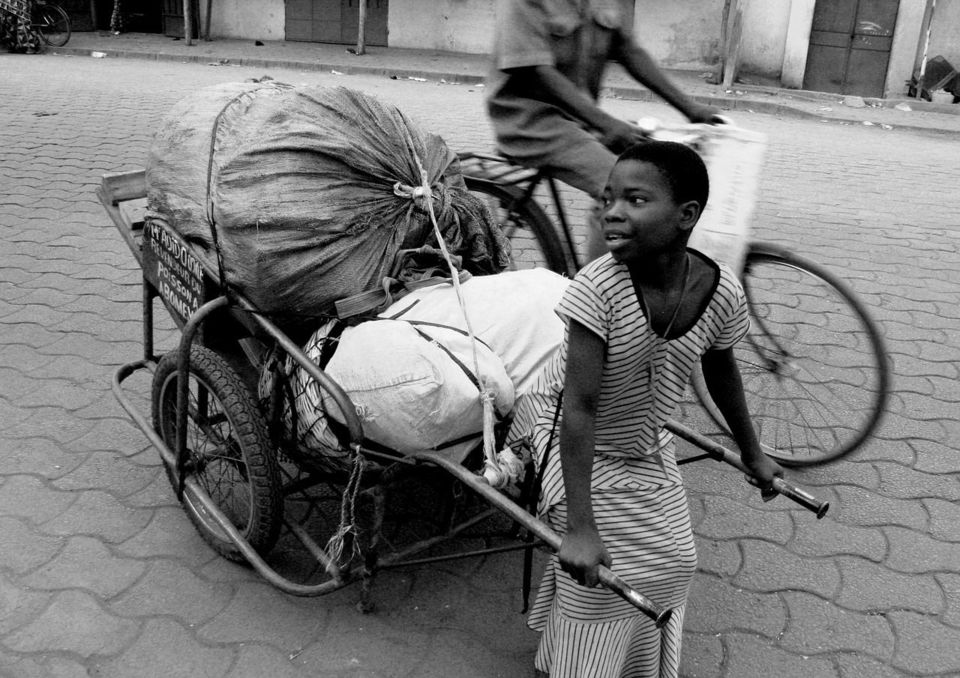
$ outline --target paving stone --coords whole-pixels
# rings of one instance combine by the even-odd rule
[[[763,635],[769,638],[776,638],[787,625],[787,610],[777,595],[751,592],[712,576],[699,575],[694,578],[688,598],[685,621],[685,629],[695,632],[744,630]]]
[[[139,491],[124,498],[124,503],[129,506],[153,508],[158,507],[179,507],[172,487],[165,472],[158,465],[150,466],[137,465],[144,470],[152,473],[152,480]],[[152,456],[156,454],[152,447],[143,453]]]
[[[705,516],[698,525],[697,532],[701,536],[718,539],[728,539],[749,537],[767,540],[783,544],[787,543],[793,536],[794,526],[787,512],[779,511],[763,511],[744,506],[725,497],[708,496],[704,498]]]
[[[960,629],[944,626],[936,617],[907,611],[892,611],[887,616],[892,624],[898,639],[897,648],[892,663],[899,668],[921,674],[935,674],[960,675],[960,654],[957,650],[960,646]]]
[[[780,640],[780,647],[788,651],[808,655],[819,655],[830,652],[845,651],[858,652],[882,660],[888,660],[892,657],[895,645],[895,635],[885,617],[848,611],[833,606],[828,602],[806,593],[796,592],[783,592],[782,597],[788,610],[787,627]]]
[[[343,619],[337,627],[340,631],[334,634],[329,634],[321,644],[313,643],[291,661],[310,675],[333,678],[342,675],[361,675],[382,676],[383,658],[391,658],[393,666],[418,667],[410,672],[416,674],[422,671],[422,659],[429,650],[433,634],[386,624],[375,615],[367,619],[349,624]]]
[[[96,390],[101,390],[109,385],[110,372],[104,367],[74,356],[56,356],[54,357],[44,357],[44,363],[28,371],[31,377],[39,380],[65,378],[75,385],[86,386]]]
[[[212,647],[199,642],[193,633],[189,632],[173,620],[158,618],[144,623],[142,633],[123,655],[99,663],[96,674],[105,678],[154,678],[161,675],[167,678],[217,678],[230,675],[229,670],[234,660],[234,652],[229,648]],[[239,676],[246,674],[232,674]]]
[[[883,528],[890,545],[890,551],[883,564],[893,570],[905,573],[955,572],[956,565],[960,560],[960,544],[956,543],[939,541],[927,534],[908,529],[890,526]]]
[[[844,485],[858,487],[868,490],[874,490],[878,488],[880,481],[880,475],[873,465],[868,463],[859,463],[855,460],[844,460],[835,464],[810,467],[794,472],[787,478],[801,486],[807,486],[811,488],[830,487],[837,485]]]
[[[743,633],[736,632],[723,634],[722,638],[727,658],[722,675],[726,678],[768,678],[773,675],[779,678],[833,678],[839,675],[829,660],[821,657],[789,653],[778,647],[771,647],[766,639]]]
[[[680,668],[679,674],[685,678],[721,678],[721,668],[724,658],[724,651],[721,638],[714,634],[692,633],[686,630],[683,635]]]
[[[38,355],[35,350],[28,346],[21,344],[8,343],[4,341],[4,348],[0,355],[0,365],[11,368],[15,368],[22,373],[28,373],[33,369],[42,365],[47,361],[47,358]]]
[[[883,440],[885,434],[883,426],[874,433],[874,437],[854,452],[855,460],[859,463],[878,461],[892,462],[906,466],[912,466],[915,461],[915,454],[908,441],[900,439],[896,440]]]
[[[732,580],[733,584],[748,590],[769,593],[785,590],[794,590],[805,591],[829,599],[834,597],[839,590],[841,582],[840,571],[832,559],[820,558],[801,558],[781,546],[757,540],[744,540],[740,542],[743,552],[743,566]]]
[[[935,575],[935,578],[942,588],[946,609],[942,616],[942,621],[946,624],[955,628],[960,628],[960,573],[941,573]]]
[[[196,569],[202,578],[215,583],[233,584],[252,583],[263,583],[262,577],[252,569],[213,554],[211,558],[201,567]],[[354,604],[357,600],[356,590],[352,588],[342,594],[350,597],[348,605]],[[323,597],[323,607],[327,606],[331,596],[336,596],[337,592]],[[378,592],[383,586],[382,582],[378,582]]]
[[[0,676],[7,678],[89,678],[89,673],[84,665],[69,658],[43,655],[37,656],[22,656],[0,651]]]
[[[881,662],[873,658],[856,653],[843,653],[835,656],[835,660],[839,669],[840,678],[863,678],[868,676],[872,678],[902,678],[906,675],[889,664]]]
[[[531,673],[534,661],[527,651],[519,653],[505,651],[494,643],[479,644],[475,642],[476,635],[458,630],[438,629],[424,659],[424,664],[433,668],[419,670],[420,676],[442,678],[446,676],[467,676],[484,675],[490,670],[486,667],[497,666],[501,676],[522,676]],[[362,664],[377,674],[388,675],[394,666],[387,655],[370,653],[362,657]]]
[[[22,520],[4,516],[0,516],[0,532],[3,536],[2,562],[5,568],[16,573],[22,574],[35,568],[50,560],[63,546],[66,540],[58,537],[45,535],[38,535],[35,529]]]
[[[230,669],[229,676],[261,676],[273,678],[314,678],[319,674],[314,674],[296,664],[299,657],[300,652],[284,653],[265,645],[250,645],[244,644],[238,649],[236,661]]]
[[[156,469],[141,466],[133,463],[116,452],[92,452],[81,465],[52,483],[55,488],[66,490],[106,489],[110,494],[122,499],[143,489],[153,482],[156,476]]]
[[[832,504],[830,514],[833,518],[846,524],[867,527],[886,525],[897,525],[918,529],[925,529],[929,519],[922,503],[912,500],[893,499],[854,486],[836,486],[834,490],[838,497],[838,501]]]
[[[83,534],[98,537],[109,543],[120,543],[140,532],[151,520],[151,512],[126,506],[109,493],[97,490],[87,490],[81,492],[78,500],[71,506],[69,511],[43,523],[42,530],[50,534]]]
[[[86,658],[96,655],[111,655],[119,652],[129,644],[137,634],[139,625],[135,622],[117,618],[104,612],[93,597],[84,592],[67,590],[55,595],[51,604],[43,613],[6,638],[4,644],[12,650],[19,652],[60,652],[71,653]]]
[[[82,589],[101,599],[109,599],[123,591],[141,576],[147,567],[144,562],[128,558],[118,558],[99,540],[87,537],[72,537],[55,557],[22,579],[25,584],[38,590]]]
[[[19,408],[12,410],[9,420],[5,420],[2,403],[0,403],[0,419],[4,424],[4,435],[13,440],[28,440],[34,438],[47,438],[61,445],[78,437],[89,431],[94,427],[96,423],[79,420],[58,409],[46,407],[40,407],[27,409]]]
[[[938,499],[926,499],[922,502],[928,512],[930,517],[929,534],[940,541],[960,542],[960,506],[955,502]]]
[[[189,567],[199,566],[213,559],[221,559],[203,540],[180,507],[177,505],[160,507],[152,511],[152,517],[145,527],[118,546],[118,552],[132,557],[145,558],[172,558],[181,560]]]
[[[698,570],[704,573],[718,575],[722,578],[732,576],[741,568],[743,560],[738,543],[729,541],[704,538],[695,534]]]
[[[219,614],[230,601],[232,594],[231,587],[214,583],[200,577],[177,561],[161,559],[153,561],[145,575],[125,592],[110,603],[110,609],[123,616],[138,617],[168,616],[177,618],[184,626],[193,627],[206,621]]]
[[[50,603],[52,596],[49,592],[28,590],[17,578],[10,576],[5,572],[0,572],[0,635],[4,635],[21,627],[39,615]]]
[[[960,473],[960,457],[957,453],[956,449],[940,441],[918,440],[909,443],[915,452],[916,461],[913,467],[917,471],[929,474],[955,474]]]
[[[872,612],[902,609],[938,615],[944,608],[944,597],[942,589],[933,575],[908,575],[893,571],[884,566],[861,558],[840,557],[835,560],[841,571],[842,586],[834,601],[839,605],[846,608],[864,612]]]
[[[302,649],[325,625],[325,617],[315,604],[296,604],[293,598],[284,595],[264,584],[241,584],[226,609],[198,629],[198,637],[205,642],[216,643],[264,642],[279,648],[292,651]]]
[[[0,515],[19,517],[30,523],[39,524],[51,519],[68,509],[78,498],[76,494],[62,491],[35,476],[14,475],[7,478],[0,488]]]
[[[820,556],[849,555],[860,556],[878,562],[885,558],[888,548],[884,532],[879,528],[866,528],[846,525],[833,519],[829,515],[822,519],[806,523],[802,529],[798,529],[795,538],[789,547],[798,554],[805,556]]]
[[[36,476],[49,479],[55,479],[71,471],[84,460],[84,456],[72,454],[63,450],[55,441],[43,438],[20,439],[4,456],[3,473],[9,475],[23,474]]]

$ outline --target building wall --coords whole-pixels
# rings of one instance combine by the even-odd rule
[[[928,57],[931,58],[941,54],[956,69],[960,70],[960,0],[937,0],[931,30]]]
[[[702,69],[712,68],[719,60],[723,0],[636,0],[635,28],[639,41],[659,63],[669,68]],[[391,47],[426,49],[483,54],[489,51],[493,37],[496,0],[389,0],[388,40]],[[740,57],[740,72],[781,79],[785,87],[801,86],[815,0],[744,0],[745,12]],[[211,37],[274,40],[285,40],[285,0],[219,0],[213,4]],[[923,19],[928,0],[901,0],[886,83],[886,96],[900,96],[919,62],[918,44],[922,46]],[[929,57],[941,55],[960,69],[960,0],[937,0],[930,38]],[[208,4],[200,1],[201,16]]]
[[[743,36],[740,51],[740,70],[745,73],[751,73],[776,78],[781,76],[793,0],[755,0],[745,4],[743,22]]]
[[[213,2],[210,28],[211,38],[235,38],[269,40],[285,40],[285,0],[218,0]],[[206,2],[200,2],[201,21],[205,21]]]
[[[898,97],[906,95],[908,82],[912,76],[917,62],[917,51],[922,39],[924,14],[926,2],[918,0],[900,0],[884,89],[884,97]]]
[[[669,68],[694,69],[708,68],[717,63],[720,57],[724,0],[678,0],[668,3],[658,0],[636,0],[635,30],[640,42],[658,62]],[[743,29],[740,53],[741,70],[773,77],[780,76],[790,14],[791,0],[744,1]]]
[[[670,3],[659,0],[637,0],[635,12],[634,29],[639,42],[660,64],[669,68],[694,69],[717,63],[719,56],[723,0],[676,0]]]
[[[488,53],[492,45],[496,0],[390,0],[388,24],[388,44],[393,47],[442,50],[446,51],[483,54]]]

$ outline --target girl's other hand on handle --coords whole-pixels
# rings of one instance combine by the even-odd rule
[[[612,560],[597,531],[593,530],[570,530],[564,535],[558,555],[561,569],[569,574],[578,584],[592,588],[599,585],[598,566],[602,564],[609,568],[612,564]]]

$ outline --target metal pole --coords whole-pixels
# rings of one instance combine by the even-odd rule
[[[192,37],[193,27],[192,23],[191,0],[183,0],[184,25],[185,45],[192,46]]]
[[[206,6],[205,25],[203,36],[204,41],[209,41],[210,39],[211,16],[212,12],[212,0],[207,0]]]
[[[922,50],[922,56],[915,91],[915,98],[919,100],[922,98],[923,80],[926,68],[933,17],[936,5],[936,0],[930,0],[929,9],[928,13],[925,19],[926,24],[924,42]]]
[[[367,6],[367,0],[359,0],[358,38],[357,43],[356,54],[361,55],[365,54],[365,29]]]

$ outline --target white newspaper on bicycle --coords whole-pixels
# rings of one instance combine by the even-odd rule
[[[748,245],[751,224],[767,140],[765,134],[744,129],[731,124],[710,125],[700,124],[686,124],[674,126],[662,125],[651,131],[652,138],[686,143],[694,147],[705,161],[710,179],[710,193],[707,206],[691,237],[688,245],[731,267],[738,275],[742,269]]]

